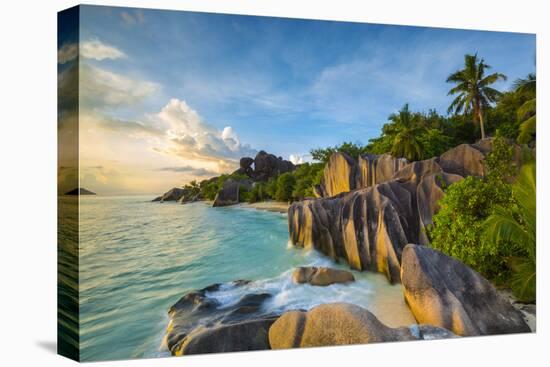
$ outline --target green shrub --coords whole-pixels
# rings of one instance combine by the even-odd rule
[[[265,186],[265,191],[270,198],[274,199],[276,198],[277,186],[277,177],[271,177],[267,182]]]
[[[244,185],[240,185],[239,188],[239,202],[249,202],[250,200],[250,196],[251,194],[249,190],[248,191]]]
[[[218,192],[218,182],[216,181],[210,182],[204,181],[204,183],[201,187],[201,196],[209,200],[214,200],[216,195]]]
[[[431,246],[462,261],[487,277],[499,282],[504,281],[510,276],[510,270],[506,260],[514,254],[513,249],[508,242],[496,243],[492,241],[488,241],[484,235],[484,222],[494,211],[496,207],[509,208],[513,205],[513,198],[511,186],[509,182],[512,174],[511,162],[512,154],[511,148],[502,137],[496,137],[494,141],[493,150],[488,157],[486,163],[488,173],[485,178],[469,177],[449,186],[446,190],[446,194],[439,202],[440,210],[433,218],[434,225],[428,232],[431,242]]]
[[[293,200],[302,200],[307,197],[314,197],[313,186],[320,183],[320,179],[322,175],[324,164],[320,163],[304,163],[297,168],[293,173],[295,177],[296,181],[294,188],[292,192],[292,196]]]
[[[284,173],[277,178],[276,185],[275,199],[279,201],[291,201],[293,197],[292,195],[296,181],[295,176],[291,173]]]
[[[256,182],[253,187],[252,190],[249,191],[247,200],[249,203],[253,203],[267,200],[271,199],[266,190],[267,184],[262,182]]]

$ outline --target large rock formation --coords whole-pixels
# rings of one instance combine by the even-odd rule
[[[179,201],[186,191],[182,188],[172,188],[172,189],[168,191],[162,195],[152,200],[153,202],[158,201],[162,202],[167,201]]]
[[[348,271],[335,269],[324,267],[299,267],[294,270],[292,277],[294,282],[301,284],[302,283],[307,283],[316,286],[325,286],[337,283],[345,283],[355,281],[355,279],[352,273]]]
[[[483,164],[490,142],[484,144],[459,146],[448,151],[440,157],[409,163],[386,156],[362,156],[359,164],[341,152],[334,154],[325,168],[322,187],[317,189],[318,194],[325,197],[293,203],[288,212],[290,242],[299,247],[313,247],[335,259],[343,258],[353,268],[359,270],[371,270],[384,273],[391,282],[399,282],[401,256],[404,246],[410,243],[428,244],[426,229],[432,222],[432,218],[439,208],[437,202],[444,195],[443,188],[462,179],[462,174],[484,175]],[[390,173],[399,168],[389,179]]]
[[[353,304],[340,303],[324,304],[316,307],[307,312],[299,311],[286,312],[273,323],[269,330],[269,342],[272,349],[281,349],[301,347],[311,347],[356,344],[416,340],[455,337],[452,333],[442,329],[422,325],[411,327],[390,328],[383,324],[369,311]]]
[[[246,190],[250,190],[252,187],[252,182],[249,180],[241,180],[227,179],[224,183],[222,189],[217,193],[213,203],[213,207],[219,207],[233,205],[239,203],[239,191],[241,187]]]
[[[267,181],[269,178],[274,177],[280,174],[292,171],[296,168],[293,163],[289,161],[281,159],[283,157],[277,157],[264,151],[260,151],[254,159],[254,170],[250,174],[251,178],[256,181]],[[246,163],[250,162],[247,159]]]
[[[224,306],[211,295],[220,289],[221,284],[214,284],[203,289],[188,293],[169,309],[170,320],[163,343],[173,355],[208,353],[269,349],[268,334],[268,329],[278,316],[263,311],[261,306],[265,300],[272,296],[267,293],[249,294],[244,296],[233,305]],[[241,287],[249,281],[236,281],[229,284],[225,284],[224,287]]]
[[[153,202],[176,201],[181,204],[185,204],[187,203],[194,202],[200,199],[200,194],[199,190],[191,188],[173,188],[164,194],[152,200]]]
[[[335,153],[330,158],[324,169],[322,178],[320,191],[322,192],[322,196],[333,196],[343,192],[347,192],[355,189],[356,171],[357,169],[355,160],[345,153]]]
[[[356,187],[359,188],[373,186],[379,183],[385,182],[392,179],[393,175],[404,167],[409,163],[407,159],[403,158],[396,158],[388,154],[378,155],[366,154],[358,157],[357,167],[358,167],[356,182]]]
[[[503,297],[496,290],[488,281],[479,274],[459,261],[428,247],[409,244],[405,248],[402,255],[401,277],[405,299],[418,322],[442,327],[462,336],[529,332],[530,329],[523,319],[521,313],[517,310]]]
[[[395,158],[388,154],[378,155],[367,154],[359,156],[357,161],[346,153],[339,152],[332,155],[329,160],[324,169],[321,184],[316,187],[315,192],[318,197],[329,197],[337,195],[343,192],[348,192],[356,189],[370,186],[390,180],[396,172],[409,163],[405,158]]]
[[[253,171],[252,164],[254,163],[254,159],[249,157],[243,157],[242,159],[241,157],[239,164],[239,168],[236,172],[247,175],[250,177],[252,175]]]

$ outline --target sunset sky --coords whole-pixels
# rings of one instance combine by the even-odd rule
[[[507,75],[509,81],[497,83],[497,89],[507,90],[515,79],[535,71],[535,35],[333,22],[105,7],[81,6],[79,37],[61,25],[58,58],[60,96],[70,92],[75,70],[79,65],[80,186],[104,195],[119,194],[160,193],[194,179],[199,180],[235,170],[240,158],[264,150],[294,161],[308,160],[309,149],[350,141],[364,143],[378,135],[388,116],[408,102],[413,110],[426,111],[431,108],[445,114],[450,101],[445,77],[462,66],[464,53],[478,53],[496,70]],[[63,103],[59,105],[59,133],[63,136],[66,120],[75,117]]]

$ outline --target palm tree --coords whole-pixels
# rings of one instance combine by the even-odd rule
[[[485,76],[485,71],[491,68],[483,59],[478,59],[477,54],[471,55],[466,54],[464,61],[464,69],[456,71],[447,78],[447,83],[454,83],[457,85],[450,90],[447,95],[453,95],[458,94],[449,107],[448,113],[454,112],[455,114],[463,112],[465,114],[473,113],[474,122],[479,122],[481,131],[481,138],[485,139],[484,115],[486,108],[496,101],[502,93],[489,86],[499,80],[507,80],[506,76],[500,73],[495,73]]]
[[[513,185],[513,190],[517,204],[512,210],[497,205],[492,215],[487,218],[484,224],[486,239],[496,244],[509,243],[523,256],[511,264],[513,272],[511,284],[512,291],[521,301],[534,301],[536,296],[536,170],[534,162],[523,166],[517,180]]]
[[[410,112],[408,104],[405,104],[398,114],[391,114],[390,119],[395,127],[397,132],[394,138],[392,147],[391,148],[391,154],[396,157],[405,157],[410,161],[419,160],[423,154],[423,147],[421,142],[419,139],[423,128],[418,120],[418,116],[414,115]]]
[[[514,88],[515,92],[523,94],[524,93],[534,97],[528,100],[518,109],[517,113],[519,121],[522,121],[519,127],[520,132],[517,139],[518,143],[523,144],[529,143],[536,131],[536,75],[532,73],[528,75],[526,79],[519,79],[514,82]]]

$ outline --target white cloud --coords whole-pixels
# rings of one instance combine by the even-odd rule
[[[58,63],[60,64],[64,64],[77,58],[78,54],[78,47],[76,43],[66,43],[62,45],[62,46],[58,51]]]
[[[172,99],[157,115],[159,125],[167,127],[166,134],[171,144],[166,148],[157,148],[156,151],[186,159],[215,162],[218,164],[219,171],[225,171],[233,168],[238,164],[238,160],[244,156],[252,156],[256,154],[256,150],[252,149],[248,144],[242,144],[236,132],[229,125],[220,131],[203,121],[196,111],[189,107],[184,100]]]
[[[289,162],[290,160],[294,165],[301,164],[312,161],[311,160],[311,155],[309,154],[291,154],[289,157]]]
[[[304,162],[303,158],[299,155],[291,154],[289,157],[290,162],[292,162],[294,164],[300,164],[304,163]]]
[[[142,11],[138,10],[134,12],[122,11],[120,15],[122,19],[125,24],[130,25],[140,24],[144,23],[145,19]]]
[[[128,78],[128,77],[93,66],[82,64],[80,70],[80,97],[81,101],[85,107],[100,108],[107,106],[132,105],[137,104],[160,89],[160,86],[156,83]]]
[[[113,46],[104,43],[98,40],[89,40],[80,43],[80,52],[81,56],[85,58],[99,60],[99,61],[107,59],[117,59],[122,58],[127,56],[122,51]]]
[[[80,48],[78,43],[64,43],[61,48],[58,49],[58,64],[64,64],[74,60],[79,56],[83,58],[101,61],[107,59],[117,59],[126,57],[125,53],[113,46],[104,43],[98,40],[88,40],[80,43]]]

